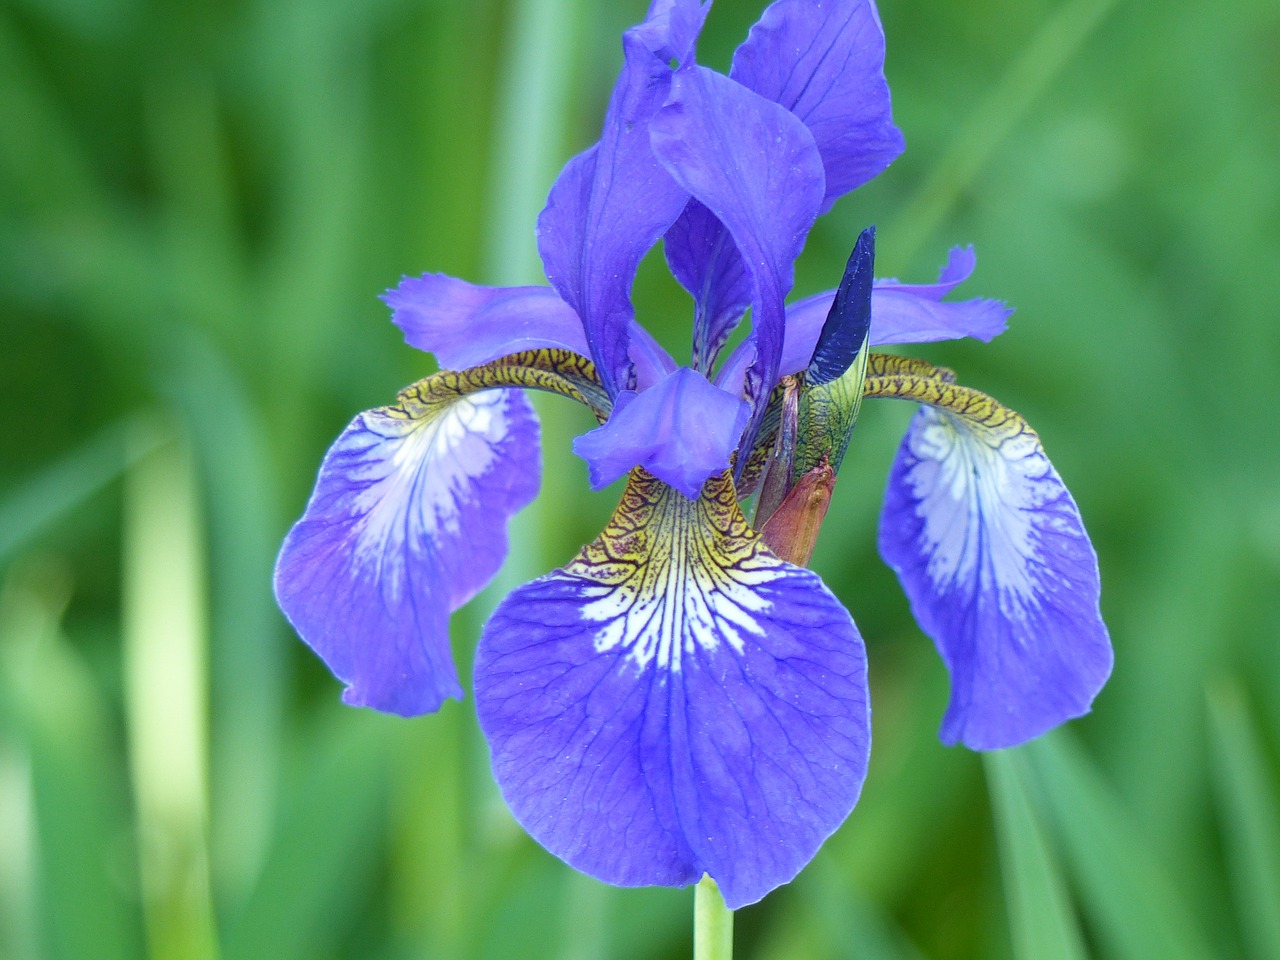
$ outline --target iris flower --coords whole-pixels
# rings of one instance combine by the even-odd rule
[[[409,345],[434,353],[443,369],[405,389],[394,404],[357,415],[326,455],[307,511],[288,535],[276,568],[276,597],[297,631],[346,685],[345,702],[410,716],[462,695],[450,654],[448,616],[491,580],[507,552],[507,522],[539,488],[539,424],[521,388],[547,390],[587,404],[601,425],[574,441],[596,489],[626,475],[621,501],[607,528],[564,567],[511,592],[492,613],[478,645],[474,674],[476,704],[498,784],[514,815],[537,841],[575,868],[616,885],[686,885],[709,873],[733,909],[793,878],[854,807],[867,769],[870,721],[863,641],[848,611],[813,572],[776,556],[739,506],[754,490],[762,513],[790,504],[807,479],[838,468],[862,396],[919,401],[888,480],[878,544],[950,670],[952,690],[940,737],[977,749],[1008,748],[1087,711],[1110,670],[1111,649],[1098,609],[1098,567],[1076,506],[1031,428],[1015,413],[924,362],[868,352],[870,345],[998,335],[1010,311],[995,300],[944,301],[974,268],[972,250],[954,249],[935,284],[871,283],[873,234],[861,236],[838,289],[787,304],[795,260],[813,223],[836,199],[878,175],[903,149],[883,73],[884,35],[872,0],[776,0],[737,50],[727,77],[696,63],[695,43],[709,3],[654,0],[645,20],[623,35],[624,63],[597,143],[563,167],[536,226],[548,286],[488,288],[438,274],[406,279],[385,297]],[[639,261],[661,238],[669,268],[694,300],[691,364],[678,366],[637,321],[629,293]],[[727,339],[750,309],[750,334],[725,357]]]

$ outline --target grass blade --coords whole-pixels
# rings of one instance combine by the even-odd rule
[[[56,567],[23,564],[9,575],[0,594],[0,747],[10,741],[10,757],[0,756],[8,766],[0,792],[10,792],[10,815],[0,809],[0,889],[11,883],[26,883],[7,900],[13,921],[9,938],[0,934],[0,955],[43,957],[53,960],[92,957],[107,960],[135,960],[141,941],[130,850],[120,844],[129,831],[129,809],[120,746],[110,735],[115,720],[104,691],[74,647],[62,635],[60,622],[72,590],[66,572]]]
[[[385,828],[388,746],[398,720],[333,706],[329,724],[311,721],[312,733],[299,748],[309,761],[290,778],[276,820],[277,828],[256,885],[242,911],[226,929],[224,955],[232,960],[293,960],[328,955],[335,941],[369,910],[375,893],[373,874],[384,851],[380,838]]]
[[[1144,960],[1157,956],[1165,960],[1198,960],[1213,955],[1196,923],[1190,906],[1150,850],[1145,837],[1096,770],[1062,730],[1023,748],[1037,787],[1032,799],[1034,808],[1052,820],[1058,841],[1068,860],[1085,917],[1105,947],[1105,954],[1123,960]]]
[[[130,760],[138,812],[138,841],[150,955],[167,960],[207,960],[217,956],[206,844],[207,810],[206,626],[204,548],[193,467],[186,446],[171,441],[140,461],[128,476],[124,537],[124,651]]]
[[[1236,682],[1219,684],[1210,691],[1208,705],[1217,771],[1216,782],[1221,827],[1227,848],[1227,862],[1233,886],[1234,900],[1249,955],[1257,960],[1280,960],[1280,802],[1274,788],[1275,780],[1265,762],[1258,732],[1251,722],[1243,692]]]
[[[1026,763],[1018,752],[1000,751],[984,754],[984,760],[991,796],[1015,957],[1021,960],[1083,960],[1086,954],[1056,856],[1031,804]]]
[[[45,468],[0,499],[0,562],[6,560],[54,523],[86,501],[138,460],[151,452],[159,441],[159,435],[150,435],[136,429],[134,424],[127,422],[112,425],[56,463]]]

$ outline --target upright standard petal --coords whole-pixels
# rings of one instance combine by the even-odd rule
[[[449,647],[448,616],[491,580],[506,554],[506,521],[535,496],[539,481],[538,423],[528,402],[517,390],[496,390],[464,396],[447,396],[431,388],[431,379],[402,391],[397,404],[362,413],[348,427],[326,455],[308,508],[286,538],[275,571],[277,601],[299,634],[346,685],[345,702],[403,715],[414,715],[436,710],[445,697],[462,697]]]
[[[554,290],[543,286],[493,287],[475,285],[443,274],[426,274],[420,277],[405,277],[397,287],[387,291],[382,298],[393,311],[393,322],[403,331],[407,344],[436,356],[442,367],[457,370],[475,366],[521,351],[546,348],[561,348],[585,355],[589,349],[578,315]]]
[[[877,280],[872,291],[870,346],[927,342],[971,337],[987,342],[1004,332],[1013,310],[1002,301],[983,298],[944,303],[940,299],[970,277],[976,264],[972,246],[952,248],[935,284],[903,284],[893,280]],[[800,300],[787,307],[785,341],[779,374],[795,373],[806,367],[837,291],[830,290]]]
[[[769,7],[734,56],[731,77],[749,89],[793,112],[809,129],[822,160],[825,175],[824,210],[838,197],[877,176],[903,149],[903,138],[892,122],[889,90],[883,73],[884,35],[873,3],[868,0],[840,0],[819,4],[806,0],[783,0]],[[697,368],[710,371],[723,344],[752,301],[752,283],[732,238],[713,214],[695,200],[663,238],[671,271],[695,299],[694,363]]]
[[[959,742],[977,750],[1015,746],[1087,711],[1111,671],[1112,650],[1099,607],[1100,584],[1096,558],[1073,499],[1045,454],[1038,436],[1020,416],[978,392],[944,384],[935,388],[947,409],[923,408],[915,417],[897,455],[888,483],[879,536],[881,555],[898,574],[919,624],[934,640],[951,674],[952,695],[939,735],[948,744]]]
[[[821,161],[808,130],[791,113],[725,77],[703,67],[689,66],[677,71],[669,101],[651,124],[653,146],[674,177],[728,229],[754,283],[752,340],[757,354],[747,385],[754,390],[757,423],[777,376],[783,343],[784,300],[792,285],[794,263],[822,202],[824,183]]]
[[[600,142],[568,162],[556,181],[537,223],[538,243],[548,279],[582,321],[591,356],[611,397],[633,385],[628,351],[629,329],[634,313],[629,293],[639,262],[680,213],[689,198],[653,154],[648,135],[648,122],[667,97],[672,70],[666,57],[675,43],[689,43],[687,17],[679,14],[686,4],[654,3],[655,18],[624,34],[625,65],[612,94]]]
[[[633,320],[630,327],[629,349],[628,353],[634,369],[636,381],[635,389],[640,391],[648,389],[664,377],[677,369],[677,365],[668,353],[646,328]]]
[[[622,393],[607,423],[574,440],[574,452],[588,461],[592,485],[598,489],[629,473],[637,465],[695,500],[709,476],[725,471],[746,425],[750,410],[746,402],[710,384],[703,375],[689,368],[680,368],[645,391]]]
[[[732,909],[751,903],[793,878],[853,808],[865,775],[870,741],[863,644],[848,614],[813,572],[777,560],[745,522],[727,474],[709,481],[702,497],[693,502],[637,470],[609,527],[567,567],[516,590],[495,611],[478,646],[475,676],[478,715],[491,748],[496,779],[517,820],[544,846],[579,870],[618,885],[687,885],[709,873]]]
[[[633,29],[633,35],[662,60],[682,62],[691,56],[711,4],[711,0],[652,0],[644,21]]]
[[[694,299],[693,362],[694,368],[704,372],[712,370],[721,349],[751,303],[754,289],[752,279],[730,234],[710,210],[696,200],[692,200],[664,236],[664,253],[673,275]]]
[[[828,0],[822,4],[806,0],[778,0],[767,9],[734,56],[730,76],[746,87],[790,110],[809,127],[825,167],[824,210],[837,198],[877,176],[902,152],[905,141],[892,120],[890,93],[884,74],[885,37],[872,0]]]

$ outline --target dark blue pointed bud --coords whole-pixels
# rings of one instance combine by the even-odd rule
[[[871,226],[862,231],[849,258],[841,281],[822,329],[805,376],[808,385],[818,385],[835,380],[848,369],[864,345],[869,332],[874,256],[875,228]]]

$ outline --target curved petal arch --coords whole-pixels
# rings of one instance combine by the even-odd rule
[[[575,439],[573,451],[588,461],[592,484],[597,490],[627,474],[634,467],[640,466],[692,499],[698,498],[706,479],[727,469],[750,413],[747,403],[709,383],[700,373],[686,367],[673,372],[644,392],[621,394],[607,423]]]
[[[600,141],[568,162],[553,185],[537,225],[538,246],[548,280],[581,319],[590,355],[611,398],[633,386],[629,346],[634,310],[629,294],[640,261],[682,211],[689,197],[658,161],[649,142],[648,124],[667,98],[673,72],[668,60],[691,47],[707,8],[688,3],[663,0],[652,5],[648,20],[624,34],[624,65],[611,97]]]
[[[808,128],[821,157],[825,183],[822,210],[829,208],[835,199],[877,176],[903,151],[903,137],[892,121],[890,94],[884,75],[884,34],[872,0],[833,0],[819,5],[808,0],[780,0],[768,7],[734,55],[730,78],[794,114]],[[752,278],[727,228],[702,204],[693,200],[665,236],[665,249],[672,272],[695,300],[694,366],[702,371],[711,371],[724,342],[753,300]]]
[[[792,111],[809,129],[821,155],[825,172],[824,211],[839,197],[876,177],[903,151],[904,139],[892,120],[890,93],[884,74],[885,38],[878,14],[872,0],[833,0],[820,4],[805,0],[776,0],[764,12],[734,56],[730,76],[748,88]]]
[[[822,162],[809,131],[793,114],[726,77],[702,67],[688,66],[676,72],[669,100],[650,125],[653,147],[673,177],[726,227],[746,265],[753,287],[752,339],[756,359],[745,380],[755,408],[745,441],[749,444],[777,378],[784,339],[784,300],[794,280],[794,263],[821,205],[823,193]]]

